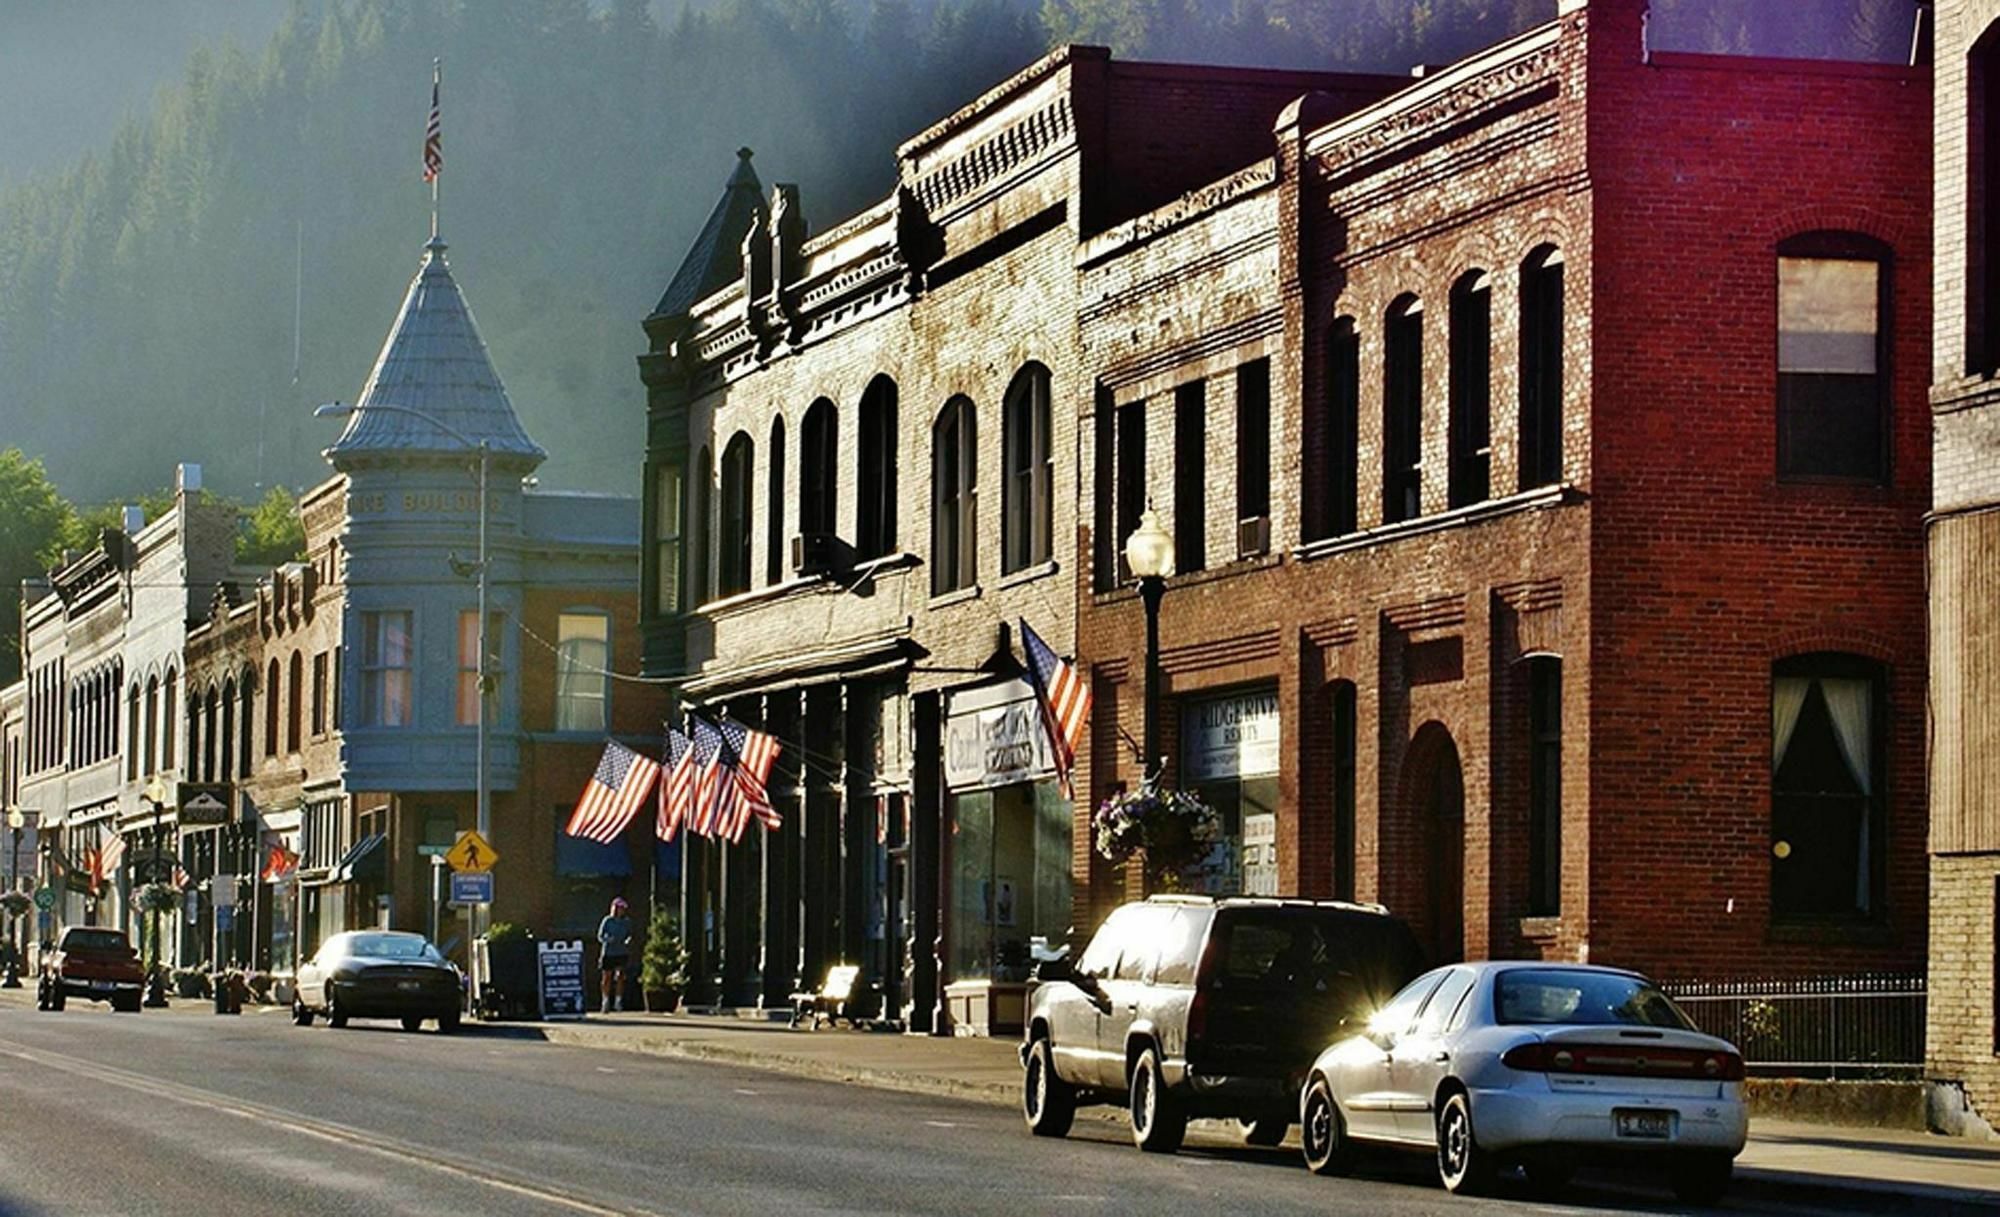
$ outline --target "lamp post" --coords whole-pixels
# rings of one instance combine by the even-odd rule
[[[6,822],[11,834],[11,855],[9,893],[19,889],[19,858],[21,838],[25,825],[25,814],[22,808],[15,806],[7,809]],[[20,916],[10,917],[9,936],[9,949],[4,979],[0,979],[0,988],[17,989],[22,987],[19,977],[20,935]]]
[[[163,816],[168,794],[163,778],[156,773],[140,795],[142,799],[153,805],[151,883],[161,883],[160,873],[163,854]],[[161,970],[161,910],[157,901],[150,898],[151,907],[151,958],[144,1006],[151,1008],[164,1008],[168,1006]]]
[[[1155,512],[1149,507],[1142,514],[1139,524],[1126,540],[1124,552],[1129,569],[1136,578],[1146,614],[1147,642],[1144,693],[1142,770],[1148,781],[1156,775],[1156,767],[1162,767],[1158,737],[1159,661],[1159,609],[1167,578],[1175,572],[1174,537],[1159,525]]]
[[[482,838],[492,838],[488,794],[487,729],[491,683],[488,667],[488,476],[491,450],[487,441],[473,439],[460,430],[426,412],[386,402],[374,402],[361,406],[332,402],[319,405],[313,413],[318,418],[346,418],[360,412],[379,410],[411,416],[432,426],[476,454],[478,487],[476,580],[477,584],[476,660],[478,676],[479,705],[476,720],[476,828]],[[473,906],[473,931],[478,932],[479,906]]]

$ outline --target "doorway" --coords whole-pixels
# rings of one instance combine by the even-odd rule
[[[1426,879],[1425,940],[1432,965],[1460,961],[1464,956],[1464,797],[1460,757],[1453,738],[1440,723],[1426,723],[1413,738],[1410,752],[1411,796],[1409,806],[1423,834]]]

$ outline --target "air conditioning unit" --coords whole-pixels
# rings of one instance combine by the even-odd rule
[[[1264,555],[1270,551],[1270,520],[1267,515],[1239,520],[1237,558],[1248,558]]]
[[[794,535],[792,539],[792,566],[794,573],[800,576],[809,576],[831,573],[836,567],[838,559],[836,537],[829,533],[806,533]]]

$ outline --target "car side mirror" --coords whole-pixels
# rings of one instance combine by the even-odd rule
[[[1044,983],[1072,980],[1076,975],[1075,969],[1066,957],[1042,959],[1036,963],[1033,972],[1035,979]]]

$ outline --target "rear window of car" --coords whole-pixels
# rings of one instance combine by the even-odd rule
[[[1501,973],[1495,983],[1496,1018],[1502,1024],[1625,1025],[1693,1030],[1692,1025],[1667,996],[1650,983],[1636,976],[1563,969],[1513,969]]]
[[[122,932],[111,930],[89,929],[71,929],[65,936],[61,945],[64,951],[117,951],[129,949],[128,940]]]
[[[348,942],[347,955],[356,957],[415,960],[437,958],[436,954],[427,942],[421,938],[399,935],[377,934],[356,936]]]
[[[1419,952],[1406,926],[1387,916],[1324,908],[1271,907],[1220,909],[1211,932],[1206,977],[1226,982],[1347,989],[1379,1006],[1421,971]]]

